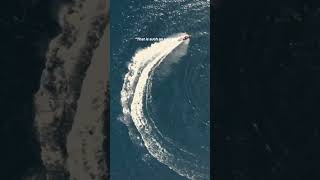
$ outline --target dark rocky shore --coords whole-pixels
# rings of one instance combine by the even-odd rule
[[[75,30],[70,24],[61,24],[58,14],[58,11],[63,4],[72,2],[65,0],[35,1],[29,1],[7,1],[1,7],[0,25],[2,38],[1,49],[2,54],[0,78],[1,82],[0,95],[0,100],[2,117],[0,123],[0,136],[2,144],[0,150],[0,179],[9,180],[20,180],[24,179],[33,180],[57,180],[68,179],[69,174],[66,169],[64,160],[57,167],[42,157],[44,152],[43,145],[52,143],[58,146],[49,148],[61,150],[64,159],[67,155],[66,142],[67,135],[71,128],[73,121],[73,117],[77,107],[76,103],[80,95],[82,82],[86,75],[86,71],[90,65],[93,54],[98,45],[108,22],[107,12],[95,17],[96,21],[92,21],[92,29],[79,29],[85,31],[84,44],[79,43],[79,52],[76,66],[71,65],[72,69],[67,81],[58,81],[65,75],[60,72],[65,62],[72,62],[72,58],[68,59],[66,56],[74,57],[71,52],[66,52],[63,60],[56,53],[62,53],[58,50],[70,48],[76,40],[71,37],[78,37],[74,34]],[[38,127],[39,123],[35,121],[42,108],[52,108],[57,107],[53,97],[64,94],[60,92],[66,92],[72,100],[62,104],[63,114],[53,117],[59,122],[50,134],[50,127],[44,135]],[[40,89],[45,89],[51,96],[49,103],[38,106],[35,95],[40,96],[44,94],[37,94]],[[57,47],[49,43],[56,38],[60,34]],[[51,116],[45,116],[49,118],[40,119],[43,122],[50,121]],[[105,102],[106,112],[109,104]],[[68,15],[73,15],[74,12],[68,12]],[[107,123],[107,119],[104,117],[103,122]],[[107,133],[104,135],[101,131],[101,136],[106,137]],[[48,54],[50,44],[52,48]],[[52,159],[59,159],[58,155]],[[101,161],[108,161],[104,157]],[[105,4],[100,5],[105,9]],[[57,102],[61,100],[56,99]]]

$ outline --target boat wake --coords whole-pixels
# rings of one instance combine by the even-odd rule
[[[128,71],[124,78],[124,82],[121,92],[121,100],[123,115],[123,121],[128,127],[131,135],[138,131],[137,139],[141,139],[144,146],[155,159],[167,166],[178,174],[187,178],[196,180],[209,179],[208,175],[209,169],[201,163],[195,155],[180,147],[163,135],[156,125],[154,121],[144,113],[146,108],[145,105],[146,101],[150,101],[151,95],[152,78],[156,69],[167,60],[172,59],[167,57],[180,46],[184,50],[180,52],[179,57],[180,57],[186,54],[186,49],[189,43],[189,39],[183,40],[180,39],[188,34],[182,33],[165,39],[137,52],[128,66]]]

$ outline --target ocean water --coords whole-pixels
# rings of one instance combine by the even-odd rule
[[[110,171],[111,179],[118,180],[142,180],[157,179],[162,180],[209,179],[210,160],[210,101],[210,83],[209,34],[210,28],[209,15],[210,11],[209,1],[203,0],[194,1],[190,0],[178,0],[174,1],[162,0],[150,1],[146,0],[136,1],[123,0],[111,2],[111,27],[110,32],[111,42],[110,85],[111,109],[110,136]],[[161,41],[141,41],[136,38],[159,38]],[[179,40],[186,34],[192,35],[191,39],[184,41]]]

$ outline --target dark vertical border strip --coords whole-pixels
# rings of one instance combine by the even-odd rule
[[[214,119],[214,115],[213,117],[214,112],[214,108],[213,85],[214,82],[213,79],[213,71],[212,73],[214,66],[213,59],[214,46],[213,41],[214,43],[214,33],[213,29],[215,20],[214,18],[215,12],[214,7],[217,1],[218,0],[210,0],[210,86],[209,84],[210,92],[210,179],[214,179],[214,169],[213,164],[214,160],[214,156],[213,149],[214,151],[213,141],[214,143],[213,133],[214,127],[213,129]]]
[[[222,0],[214,0],[211,17],[211,30],[212,34],[211,43],[212,54],[211,59],[212,66],[211,79],[212,88],[211,93],[212,101],[211,106],[212,118],[211,125],[212,161],[211,165],[212,173],[212,179],[217,180],[229,180],[233,179],[232,168],[232,164],[231,164],[233,157],[232,149],[230,145],[229,139],[231,138],[230,133],[233,134],[232,128],[236,128],[237,124],[234,123],[233,119],[239,114],[239,110],[233,109],[233,103],[237,103],[239,95],[235,94],[238,90],[237,75],[235,74],[237,65],[235,58],[236,57],[235,53],[236,39],[239,35],[237,30],[240,24],[238,16],[235,12],[240,12],[241,6],[242,1]]]
[[[255,94],[259,93],[257,87],[260,84],[254,84],[260,79],[256,77],[262,69],[261,58],[263,48],[264,30],[267,26],[262,26],[264,16],[263,16],[265,9],[270,1],[261,1],[247,0],[241,1],[221,0],[216,2],[212,19],[211,30],[213,37],[210,42],[213,44],[211,58],[212,62],[211,83],[213,83],[211,109],[213,114],[211,126],[212,158],[212,172],[215,180],[229,180],[237,179],[241,180],[256,179],[268,179],[266,167],[268,167],[268,156],[265,152],[264,147],[257,143],[257,138],[253,132],[252,124],[258,119],[261,119],[259,114],[263,106],[259,106],[259,102]]]

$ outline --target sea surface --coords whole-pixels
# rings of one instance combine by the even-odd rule
[[[201,0],[195,1],[187,0],[165,1],[167,0],[149,1],[145,0],[137,1],[122,0],[122,1],[111,1],[111,9],[117,9],[111,12],[111,27],[110,32],[111,42],[110,85],[111,111],[110,134],[110,169],[111,179],[118,180],[142,180],[157,179],[162,180],[209,179],[210,160],[210,102],[210,61],[209,56],[210,52],[209,39],[210,24],[209,20],[210,8],[209,1]],[[192,36],[190,40],[183,41],[179,40],[187,34]],[[144,41],[140,38],[156,38],[151,41]]]

